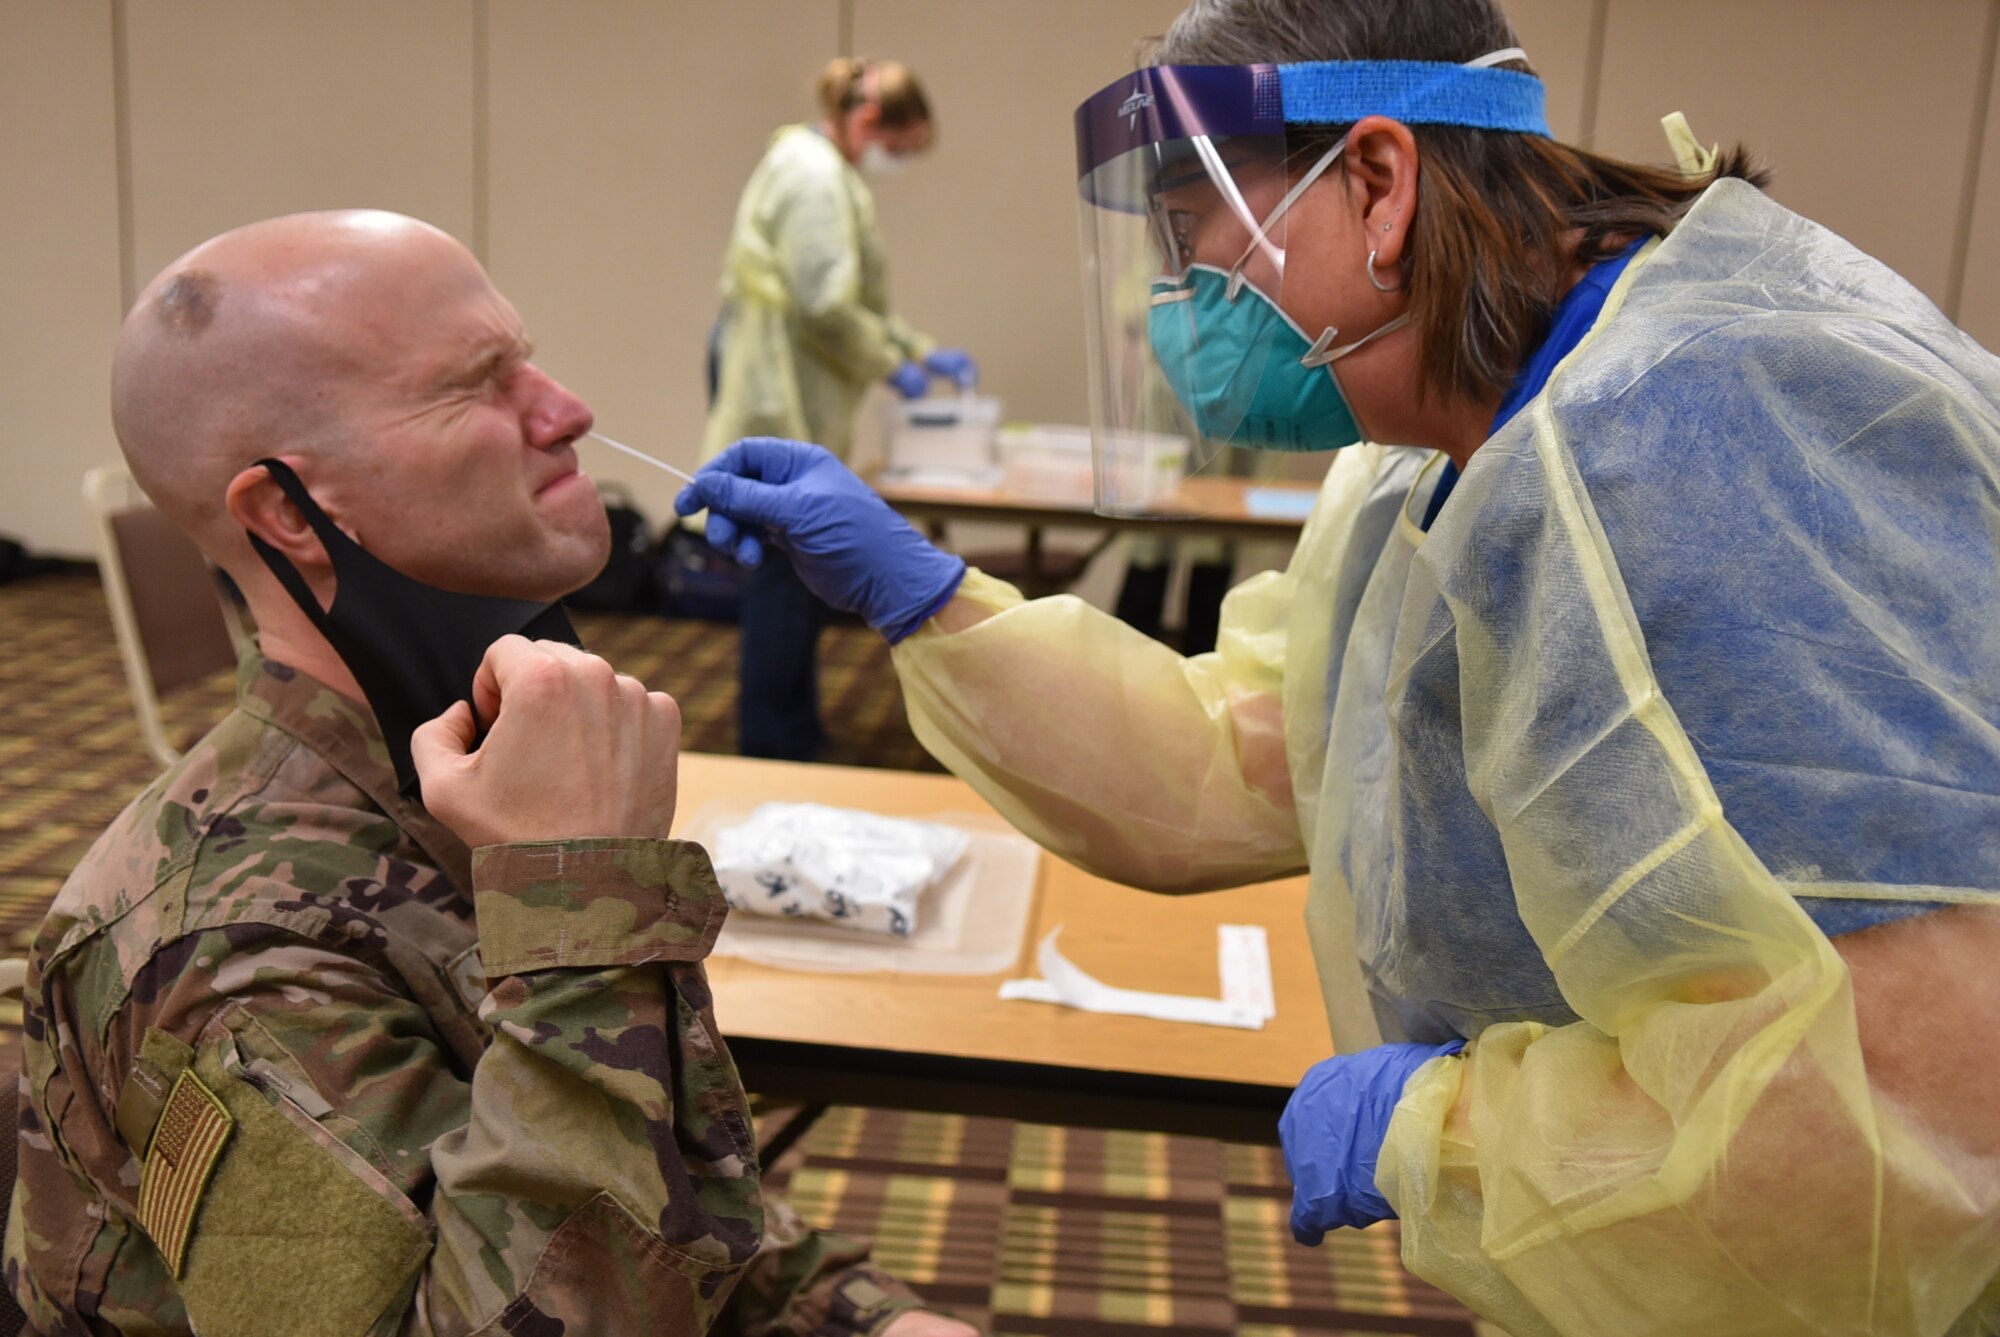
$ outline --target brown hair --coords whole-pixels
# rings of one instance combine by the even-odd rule
[[[870,92],[881,109],[881,125],[891,129],[933,122],[930,105],[922,84],[910,70],[899,62],[842,56],[830,61],[818,78],[817,93],[820,106],[827,119],[837,122],[849,111],[869,100]]]
[[[1403,269],[1420,346],[1419,393],[1482,399],[1506,393],[1522,360],[1543,338],[1572,268],[1611,258],[1638,236],[1668,236],[1700,195],[1720,178],[1740,178],[1762,187],[1770,176],[1741,145],[1722,154],[1712,170],[1698,173],[1626,162],[1532,135],[1423,124],[1410,127],[1420,150],[1418,204]],[[1195,0],[1171,27],[1158,53],[1160,64],[1239,64],[1334,60],[1414,60],[1463,62],[1519,44],[1496,0]],[[1287,137],[1293,172],[1302,172],[1335,144],[1347,126],[1291,126]],[[1518,61],[1500,67],[1528,70]]]

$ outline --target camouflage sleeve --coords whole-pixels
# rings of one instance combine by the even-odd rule
[[[895,1279],[868,1263],[866,1250],[837,1235],[812,1229],[782,1199],[766,1196],[765,1239],[715,1331],[715,1337],[787,1337],[790,1333],[827,1337],[878,1333],[903,1312],[922,1306],[917,1296]]]
[[[867,1251],[838,1236],[811,1229],[783,1202],[764,1196],[761,1243],[741,1277],[717,1331],[759,1337],[809,1333],[819,1337],[874,1334],[918,1302],[914,1293],[867,1263]],[[585,943],[571,894],[557,891],[568,879],[549,875],[546,853],[515,845],[506,856],[524,862],[508,876],[527,890],[508,897],[478,889],[479,927],[489,976],[502,973],[498,961],[526,972],[561,938],[567,964],[619,963],[632,955],[613,946],[608,953]],[[607,943],[616,944],[626,929],[624,904],[614,900],[598,911]],[[743,1111],[740,1082],[725,1053],[730,1115]],[[475,866],[476,889],[496,871],[490,851]],[[700,877],[719,900],[706,857],[696,845],[681,847],[700,855]],[[720,912],[700,946],[704,957],[720,924]],[[704,977],[702,1011],[712,1035]],[[754,1149],[747,1153],[754,1171]]]
[[[150,983],[136,989],[121,1024],[155,1104],[135,1113],[135,1128],[174,1126],[176,1067],[199,1079],[204,1098],[175,1148],[186,1158],[211,1126],[224,1151],[165,1201],[188,1235],[172,1286],[201,1332],[268,1332],[275,1313],[313,1314],[316,1331],[428,1333],[606,1331],[693,1334],[708,1331],[759,1250],[765,1215],[740,1081],[716,1030],[702,962],[725,912],[704,851],[677,841],[588,841],[484,848],[475,857],[474,894],[489,993],[481,1010],[492,1039],[470,1074],[461,1072],[392,959],[394,947],[362,925],[352,949],[252,925],[228,926],[184,938]]]

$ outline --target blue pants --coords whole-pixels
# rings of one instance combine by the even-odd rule
[[[825,742],[825,734],[820,722],[816,662],[817,641],[828,610],[800,581],[787,555],[768,545],[762,562],[751,573],[742,604],[738,718],[740,752],[746,756],[802,761],[813,760]]]

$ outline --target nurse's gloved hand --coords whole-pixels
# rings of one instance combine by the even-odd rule
[[[1460,1052],[1464,1041],[1444,1045],[1390,1044],[1327,1060],[1315,1066],[1294,1092],[1279,1123],[1284,1154],[1294,1188],[1291,1229],[1298,1242],[1317,1247],[1328,1230],[1340,1227],[1361,1228],[1396,1216],[1375,1185],[1377,1160],[1394,1110],[1411,1075],[1432,1059]]]
[[[711,544],[753,567],[762,559],[763,543],[771,541],[788,554],[804,584],[825,603],[860,616],[894,645],[914,632],[953,597],[965,573],[965,561],[934,546],[839,460],[820,446],[773,438],[748,438],[737,442],[698,471],[694,481],[677,496],[674,510],[683,517],[708,509],[707,536]]]
[[[979,375],[978,366],[972,357],[963,349],[939,348],[924,359],[924,368],[933,375],[951,380],[961,390],[977,389]]]
[[[886,378],[886,382],[905,399],[915,399],[923,397],[928,389],[929,377],[924,367],[914,362],[906,361]]]

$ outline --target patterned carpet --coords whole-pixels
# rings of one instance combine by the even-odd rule
[[[1279,1151],[1194,1138],[1049,1127],[1008,1121],[836,1108],[771,1171],[807,1218],[875,1241],[876,1257],[933,1301],[996,1333],[1043,1337],[1223,1337],[1316,1337],[1368,1333],[1473,1337],[1472,1317],[1455,1302],[1402,1271],[1395,1224],[1337,1234],[1317,1251],[1293,1244],[1287,1226],[1290,1192]]]
[[[878,1257],[935,1301],[997,1333],[1044,1337],[1135,1337],[1159,1334],[1313,1337],[1369,1333],[1473,1337],[1467,1311],[1401,1270],[1394,1225],[1336,1235],[1318,1251],[1293,1245],[1286,1227],[1289,1190],[1277,1151],[1192,1138],[1045,1127],[1004,1121],[834,1108],[770,1172],[811,1220],[875,1240]],[[140,744],[97,578],[83,571],[0,586],[0,918],[0,945],[19,948],[82,850],[157,769]],[[582,614],[576,622],[588,646],[680,701],[688,750],[733,751],[735,627],[643,617]],[[909,733],[886,650],[864,627],[832,626],[822,641],[822,692],[832,736],[827,762],[937,770]],[[232,684],[222,675],[166,702],[171,735],[189,741],[228,708]]]

